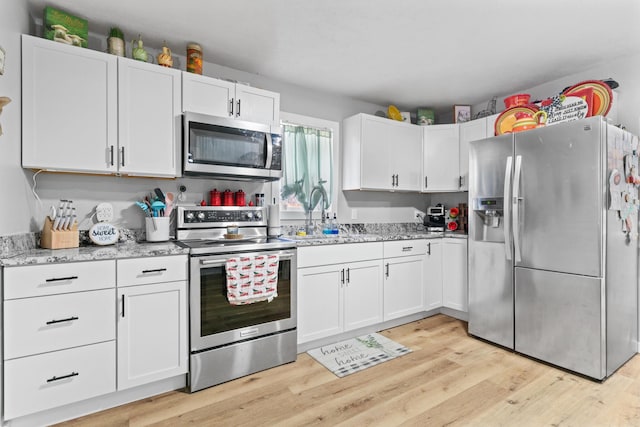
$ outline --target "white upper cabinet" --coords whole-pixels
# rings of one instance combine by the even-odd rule
[[[279,127],[280,95],[277,93],[227,81],[185,72],[183,76],[182,105],[183,111],[193,112],[221,117],[227,117],[239,120],[265,124],[275,127]]]
[[[421,186],[422,128],[418,126],[371,115],[359,114],[348,118],[343,121],[343,190],[358,190],[420,191]]]
[[[22,166],[29,168],[100,173],[116,172],[115,151],[117,139],[117,57],[103,53],[67,45],[31,36],[22,35]]]
[[[459,124],[459,159],[460,191],[468,191],[469,181],[469,142],[476,140],[487,138],[487,120],[483,118]]]
[[[174,177],[178,175],[177,166],[177,157],[181,134],[180,91],[181,71],[125,58],[118,58],[118,97],[119,101],[118,118],[119,171],[124,174]]]
[[[23,120],[22,167],[60,171],[166,177],[178,176],[178,147],[180,143],[180,71],[90,50],[66,45],[39,38],[23,35],[22,42],[23,62]]]
[[[434,125],[422,127],[423,132],[423,142],[424,146],[423,151],[424,158],[423,163],[423,170],[424,176],[422,182],[422,192],[444,192],[459,191],[460,187],[460,183],[459,162],[460,158],[459,151],[459,125],[455,124],[445,124],[443,125]]]

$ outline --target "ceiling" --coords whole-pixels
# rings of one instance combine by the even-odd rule
[[[507,0],[414,0],[392,1],[370,0],[183,0],[179,1],[137,0],[28,0],[33,16],[41,18],[44,5],[51,5],[88,19],[90,32],[106,35],[109,27],[115,25],[121,27],[129,41],[141,33],[146,45],[159,49],[164,39],[175,52],[183,53],[187,42],[197,41],[203,48],[206,61],[297,85],[347,96],[382,105],[392,103],[404,110],[424,106],[441,109],[456,104],[478,104],[496,96],[508,95],[622,56],[640,52],[640,0],[539,0],[530,2]],[[614,76],[591,76],[600,79]]]

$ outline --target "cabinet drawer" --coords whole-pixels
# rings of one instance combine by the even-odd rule
[[[427,252],[427,240],[423,239],[416,240],[408,240],[390,241],[384,242],[384,258],[418,255],[425,255]]]
[[[115,339],[115,289],[102,290],[5,301],[4,320],[4,360],[20,357]]]
[[[98,261],[38,265],[4,268],[4,300],[12,299],[100,289],[115,287],[115,260],[106,260]]]
[[[115,391],[116,385],[115,360],[115,341],[108,342],[6,361],[4,365],[4,419],[11,419],[44,410]]]
[[[298,248],[298,268],[345,263],[350,262],[364,261],[376,259],[381,259],[383,255],[383,247],[382,242],[369,242],[367,243],[353,243],[304,247]]]
[[[188,258],[183,254],[178,256],[170,256],[141,258],[118,260],[117,275],[119,287],[163,282],[187,280],[188,274]]]

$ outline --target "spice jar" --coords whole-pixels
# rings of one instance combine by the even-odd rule
[[[195,43],[187,44],[187,60],[186,71],[197,74],[202,74],[203,57],[202,50],[201,46]]]

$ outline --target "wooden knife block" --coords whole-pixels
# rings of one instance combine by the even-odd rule
[[[70,248],[79,247],[79,235],[77,222],[74,222],[69,230],[53,230],[53,223],[48,216],[46,217],[41,236],[40,245],[42,248],[55,249]]]

